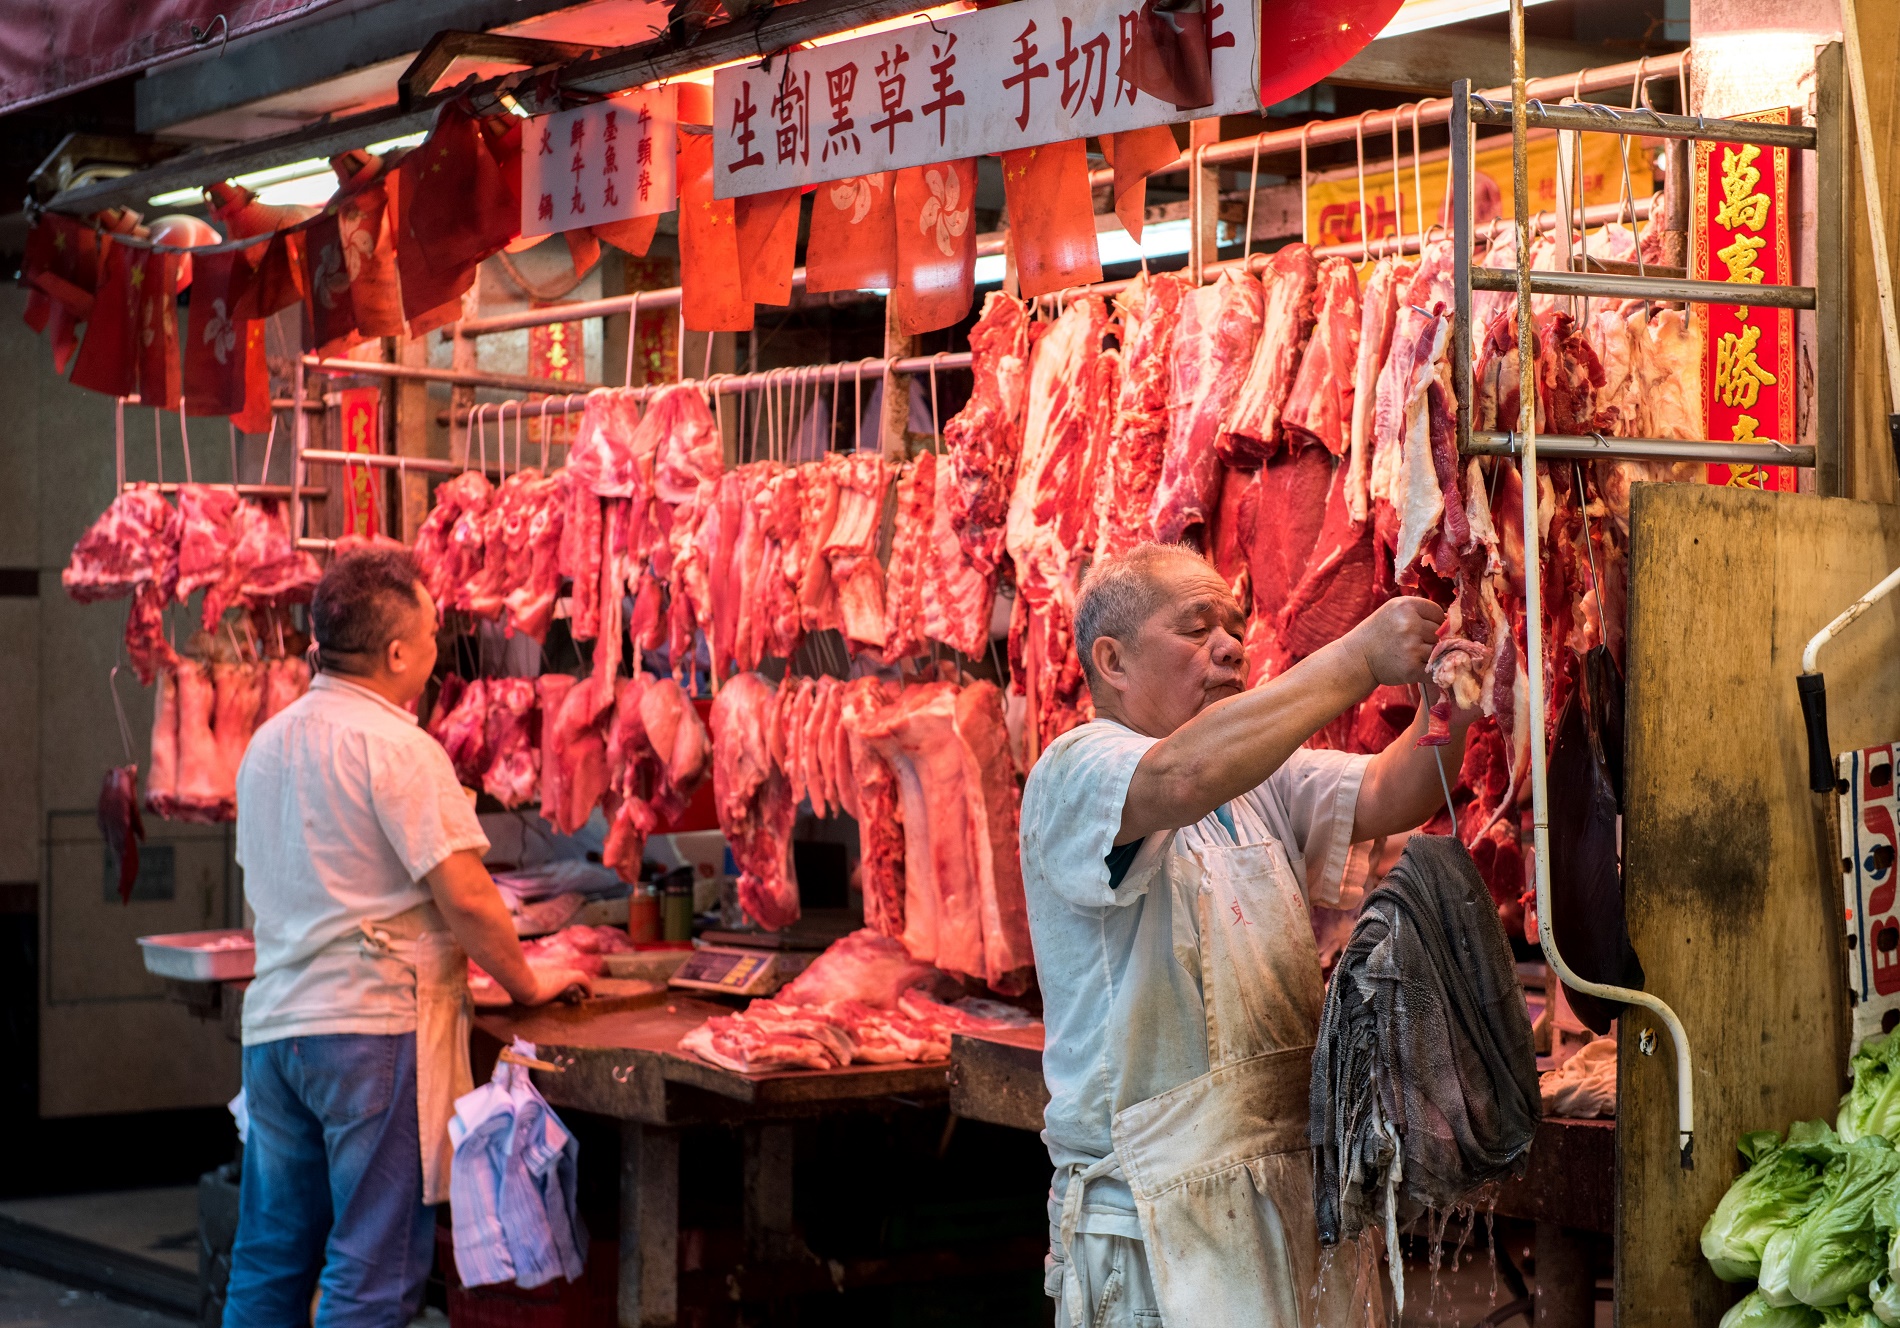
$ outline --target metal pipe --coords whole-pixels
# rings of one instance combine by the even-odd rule
[[[1663,278],[1532,269],[1528,287],[1533,294],[1560,296],[1593,296],[1614,299],[1642,299],[1807,310],[1817,307],[1814,287],[1754,284],[1675,278]],[[1510,293],[1519,289],[1513,275],[1506,271],[1478,267],[1472,273],[1472,289]]]
[[[1519,433],[1523,440],[1524,575],[1530,713],[1533,826],[1539,942],[1551,968],[1561,980],[1579,992],[1647,1009],[1669,1029],[1676,1058],[1680,1160],[1684,1169],[1693,1168],[1693,1087],[1688,1038],[1679,1018],[1667,1004],[1646,992],[1590,982],[1577,975],[1561,954],[1554,934],[1550,876],[1548,761],[1543,725],[1546,705],[1543,664],[1538,507],[1535,356],[1519,354]],[[1527,155],[1528,122],[1525,65],[1524,0],[1511,0],[1510,33],[1513,68],[1512,113],[1514,211],[1517,229],[1517,311],[1519,347],[1535,345],[1531,308],[1532,272],[1530,265],[1530,198]]]
[[[186,487],[204,487],[235,491],[239,496],[256,497],[276,497],[281,498],[295,496],[318,500],[327,499],[328,491],[320,486],[305,485],[298,490],[287,484],[206,484],[202,486],[190,486],[173,482],[155,483],[132,482],[120,484],[121,492],[136,488],[150,489],[162,493],[175,493]]]
[[[300,357],[298,366],[333,375],[357,374],[401,380],[439,382],[455,385],[558,394],[584,393],[606,385],[538,378],[524,375],[496,374],[394,364],[382,362],[324,358],[310,353]]]
[[[1819,140],[1814,126],[1787,125],[1683,115],[1666,115],[1647,108],[1619,108],[1590,103],[1565,105],[1542,105],[1526,110],[1528,127],[1578,132],[1603,132],[1659,138],[1745,143],[1795,150],[1815,150]],[[1515,110],[1496,105],[1479,96],[1473,98],[1472,119],[1477,124],[1510,125]]]
[[[1802,654],[1802,674],[1814,674],[1818,672],[1818,651],[1854,622],[1876,603],[1900,587],[1900,569],[1896,569],[1832,620],[1809,640]]]
[[[456,475],[481,466],[467,466],[447,459],[405,457],[383,453],[359,453],[327,449],[307,449],[302,454],[302,461],[312,464],[340,465],[346,467],[357,465],[373,468],[433,474]],[[487,473],[498,476],[500,472],[498,468],[491,468]]]
[[[1544,435],[1535,441],[1536,454],[1563,459],[1601,460],[1614,459],[1682,461],[1709,463],[1813,467],[1816,462],[1816,448],[1812,445],[1781,446],[1765,439],[1750,444],[1666,439]],[[1468,445],[1462,449],[1465,455],[1516,457],[1525,454],[1524,440],[1516,434],[1493,430],[1471,430]]]
[[[1472,131],[1469,116],[1470,80],[1456,80],[1453,86],[1449,154],[1452,177],[1453,286],[1454,304],[1451,336],[1456,439],[1467,442],[1470,436],[1473,381],[1471,326],[1472,256],[1474,223],[1472,189]]]

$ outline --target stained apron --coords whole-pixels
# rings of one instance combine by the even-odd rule
[[[1245,803],[1233,803],[1237,847],[1192,826],[1176,834],[1164,875],[1150,890],[1175,889],[1174,910],[1146,909],[1139,927],[1169,927],[1167,954],[1198,972],[1207,1033],[1208,1073],[1114,1113],[1111,1155],[1071,1171],[1052,1257],[1061,1282],[1057,1324],[1071,1327],[1129,1320],[1110,1312],[1086,1267],[1069,1258],[1090,1183],[1105,1176],[1123,1177],[1134,1197],[1157,1309],[1170,1328],[1334,1328],[1383,1321],[1376,1281],[1361,1288],[1356,1248],[1341,1247],[1322,1280],[1307,1132],[1310,1065],[1324,995],[1307,904],[1279,843]],[[1169,915],[1191,898],[1196,935]]]
[[[417,1016],[416,1037],[417,1104],[424,1204],[449,1202],[452,1149],[448,1128],[456,1099],[473,1090],[469,1050],[473,1003],[467,986],[467,960],[433,903],[424,903],[385,921],[361,923],[360,947],[365,955],[390,959],[414,969]]]

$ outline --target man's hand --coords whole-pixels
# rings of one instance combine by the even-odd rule
[[[1355,627],[1346,639],[1363,660],[1375,685],[1415,685],[1424,681],[1426,663],[1438,639],[1437,632],[1447,615],[1444,609],[1428,600],[1414,597],[1400,597],[1387,601]]]
[[[547,995],[541,995],[544,979],[528,965],[521,949],[510,915],[478,854],[468,849],[452,854],[424,877],[434,900],[461,948],[510,995],[517,1004],[541,1004],[564,988],[557,987]]]
[[[530,965],[535,987],[529,1000],[517,1001],[521,1005],[537,1006],[564,999],[579,999],[593,993],[593,978],[579,970],[568,968],[537,968]]]

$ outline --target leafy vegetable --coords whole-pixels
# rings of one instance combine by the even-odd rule
[[[1882,1328],[1881,1321],[1871,1312],[1864,1309],[1851,1309],[1844,1306],[1821,1311],[1819,1322],[1822,1328]],[[1859,1303],[1864,1304],[1864,1297]]]
[[[1819,1308],[1841,1305],[1856,1295],[1864,1297],[1870,1282],[1887,1269],[1888,1238],[1875,1214],[1876,1202],[1893,1190],[1900,1175],[1900,1156],[1884,1138],[1869,1136],[1845,1148],[1825,1169],[1820,1197],[1794,1226],[1782,1229],[1770,1239],[1762,1257],[1762,1290],[1769,1300],[1778,1302],[1781,1289],[1800,1302]],[[1776,1269],[1777,1284],[1770,1287],[1771,1255]],[[1785,1283],[1780,1281],[1785,1258]],[[1776,1249],[1785,1242],[1785,1255]]]
[[[1841,1101],[1837,1125],[1841,1140],[1848,1143],[1872,1135],[1883,1136],[1891,1141],[1900,1136],[1900,1030],[1867,1039],[1851,1059],[1853,1085]]]
[[[1872,1312],[1880,1322],[1886,1325],[1900,1324],[1900,1283],[1896,1283],[1890,1274],[1895,1252],[1900,1251],[1900,1238],[1896,1238],[1895,1247],[1890,1247],[1890,1270],[1888,1274],[1876,1279],[1869,1287],[1869,1292],[1873,1297]]]
[[[1820,1313],[1808,1307],[1800,1305],[1777,1307],[1770,1305],[1759,1292],[1753,1292],[1729,1309],[1720,1321],[1719,1328],[1821,1328],[1823,1321]]]
[[[1737,1146],[1753,1165],[1729,1188],[1702,1230],[1701,1250],[1717,1276],[1732,1283],[1757,1278],[1761,1273],[1763,1249],[1775,1232],[1798,1221],[1820,1194],[1824,1166],[1839,1149],[1834,1132],[1823,1122],[1801,1122],[1792,1127],[1785,1143],[1771,1130],[1745,1134]]]

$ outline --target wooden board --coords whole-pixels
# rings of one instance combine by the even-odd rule
[[[1039,1024],[1031,1028],[970,1034],[958,1033],[952,1037],[950,1077],[950,1106],[957,1116],[1033,1131],[1041,1131],[1049,1095],[1042,1076],[1043,1026]]]
[[[1740,1291],[1715,1280],[1698,1252],[1699,1229],[1741,1166],[1734,1144],[1741,1132],[1833,1115],[1843,1085],[1845,1012],[1839,941],[1839,884],[1818,879],[1803,730],[1794,683],[1802,648],[1815,630],[1900,563],[1900,509],[1844,500],[1684,485],[1637,485],[1633,498],[1627,733],[1626,889],[1630,930],[1654,991],[1680,1015],[1692,1043],[1697,1167],[1685,1173],[1678,1162],[1674,1065],[1666,1031],[1658,1029],[1655,1055],[1640,1054],[1641,1013],[1625,1016],[1620,1048],[1617,1322],[1624,1328],[1712,1326]],[[1900,599],[1889,599],[1822,656],[1835,751],[1900,737],[1900,690],[1892,686],[1892,661],[1900,644]]]

